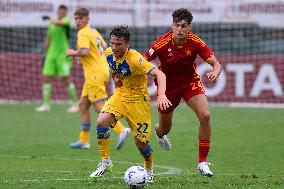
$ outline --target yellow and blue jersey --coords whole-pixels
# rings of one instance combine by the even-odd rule
[[[103,38],[98,31],[92,28],[88,25],[83,28],[79,30],[77,37],[78,37],[77,46],[78,49],[82,48],[82,49],[86,48],[89,49],[89,56],[85,56],[81,57],[81,61],[83,68],[85,79],[85,83],[93,82],[96,73],[101,73],[108,74],[109,72],[104,52],[107,44],[106,43]]]
[[[138,52],[136,50],[128,49],[124,55],[120,60],[116,60],[112,52],[111,48],[108,48],[105,53],[107,58],[107,61],[112,72],[117,75],[122,83],[122,86],[117,88],[114,95],[118,95],[124,101],[138,101],[145,100],[145,98],[149,98],[148,92],[147,81],[147,74],[151,72],[155,67],[154,65],[149,62]]]

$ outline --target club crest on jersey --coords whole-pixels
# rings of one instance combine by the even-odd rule
[[[122,63],[118,64],[118,66],[116,69],[116,61],[113,60],[113,54],[112,54],[107,57],[107,61],[111,70],[115,73],[119,75],[125,77],[123,76],[127,76],[131,75],[131,72],[128,64],[126,60],[125,59]]]
[[[149,51],[148,51],[150,56],[152,56],[154,52],[155,51],[151,48],[150,47]]]
[[[168,51],[171,52],[171,48],[168,48]]]
[[[186,53],[187,56],[191,56],[191,51],[189,50],[187,50]]]

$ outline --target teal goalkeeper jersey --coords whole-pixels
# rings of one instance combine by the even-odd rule
[[[64,25],[60,25],[60,26],[49,23],[48,27],[48,31],[47,34],[51,41],[50,42],[47,54],[47,56],[55,57],[62,56],[62,53],[65,57],[65,53],[66,51],[69,47],[69,34],[71,23],[71,19],[68,17],[64,17],[63,19]]]

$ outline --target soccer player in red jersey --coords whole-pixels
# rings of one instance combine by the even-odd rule
[[[155,128],[157,138],[161,147],[167,150],[170,150],[171,146],[170,142],[166,135],[170,132],[172,125],[172,118],[174,109],[179,105],[181,98],[183,98],[187,105],[189,107],[194,111],[200,123],[199,132],[199,163],[197,168],[197,172],[202,175],[210,177],[214,175],[209,169],[206,159],[210,148],[210,139],[211,131],[210,116],[208,108],[208,102],[200,77],[196,72],[196,63],[195,61],[198,55],[205,61],[213,67],[212,71],[207,74],[207,78],[211,81],[216,81],[222,69],[222,68],[212,51],[201,39],[191,32],[191,24],[193,17],[191,12],[183,7],[174,11],[172,15],[173,18],[172,31],[163,35],[152,44],[150,48],[146,51],[145,56],[148,61],[151,61],[158,58],[160,62],[159,67],[166,75],[166,95],[173,105],[170,108],[165,110],[158,109],[159,113],[159,122]]]

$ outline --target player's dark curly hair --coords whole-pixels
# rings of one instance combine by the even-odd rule
[[[178,21],[185,20],[188,24],[192,24],[191,23],[193,19],[192,13],[187,9],[185,8],[178,8],[180,9],[176,9],[172,14],[173,19],[173,23],[180,22]]]
[[[118,25],[120,26],[115,26],[111,32],[110,31],[110,36],[113,35],[117,37],[120,37],[124,38],[125,41],[128,42],[130,41],[130,38],[131,34],[128,26],[126,25]]]

